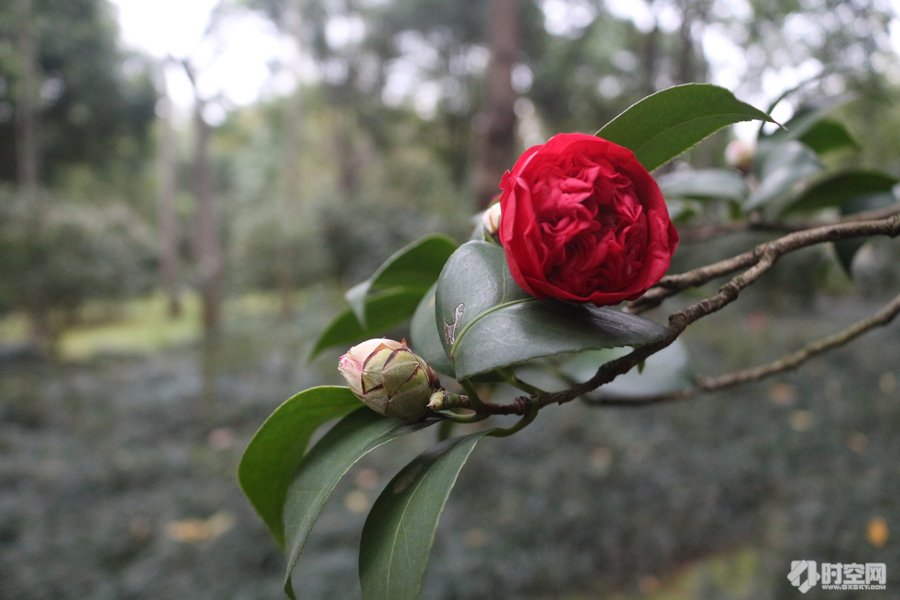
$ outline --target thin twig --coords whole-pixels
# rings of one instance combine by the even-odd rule
[[[751,219],[742,221],[723,223],[712,223],[680,228],[679,237],[682,242],[704,242],[725,235],[744,232],[791,232],[803,229],[805,227]]]
[[[802,348],[766,364],[715,377],[705,377],[698,380],[699,387],[704,391],[712,391],[728,388],[746,382],[755,381],[785,371],[793,369],[815,356],[833,348],[844,345],[866,332],[876,327],[887,325],[900,313],[900,293],[893,300],[868,318],[858,321],[834,334],[811,342]]]
[[[900,294],[889,303],[867,318],[856,322],[836,333],[809,343],[800,349],[765,364],[713,377],[700,376],[696,378],[697,385],[659,394],[634,397],[601,397],[587,399],[591,405],[618,406],[644,406],[650,404],[665,403],[693,398],[701,394],[725,389],[749,382],[754,382],[796,368],[808,360],[831,349],[845,345],[861,335],[875,328],[889,324],[900,312]]]
[[[673,343],[690,324],[720,310],[738,298],[741,291],[759,279],[783,255],[814,244],[862,236],[885,235],[892,237],[900,236],[900,213],[883,219],[831,225],[793,233],[760,245],[749,252],[667,279],[676,291],[704,283],[715,277],[731,273],[742,268],[747,270],[734,276],[714,294],[694,303],[670,316],[666,333],[660,340],[637,348],[628,354],[603,364],[590,379],[557,392],[531,396],[540,408],[556,403],[563,404],[588,393],[624,374],[649,357]],[[890,313],[897,301],[872,317],[873,325],[867,325],[868,320],[856,325],[800,351],[804,356],[790,355],[784,358],[784,365],[799,364],[816,354],[843,343],[882,322],[884,314]],[[485,404],[473,409],[491,414],[523,414],[532,403],[526,398],[519,398],[515,403],[501,405]],[[679,397],[690,397],[694,392],[681,392],[675,394]],[[841,341],[842,334],[847,340]],[[655,289],[668,290],[664,287]]]
[[[779,373],[794,369],[817,355],[846,344],[876,327],[885,326],[892,322],[900,312],[900,295],[897,295],[892,301],[867,318],[856,322],[834,334],[811,342],[799,349],[766,364],[713,377],[696,377],[697,385],[659,394],[651,394],[635,397],[613,396],[603,396],[584,399],[590,404],[598,406],[639,407],[652,404],[667,403],[694,398],[702,394],[725,389],[749,382],[758,381]],[[526,398],[520,398],[510,404],[486,404],[485,409],[493,415],[525,414],[530,405]],[[547,401],[541,400],[541,406],[545,406],[556,400]]]
[[[880,235],[895,237],[900,233],[900,214],[895,213],[890,216],[872,220],[846,222],[822,226],[791,233],[775,240],[760,244],[751,250],[723,260],[679,274],[664,277],[652,288],[642,296],[627,306],[628,312],[637,314],[658,306],[667,298],[673,296],[686,289],[702,285],[716,278],[724,276],[757,263],[766,252],[774,252],[776,258],[799,249],[821,243],[857,237]]]
[[[786,222],[779,222],[767,221],[758,216],[754,215],[745,220],[725,223],[715,223],[679,228],[679,236],[682,242],[698,242],[707,241],[724,235],[742,232],[793,232],[842,223],[881,219],[900,213],[900,205],[894,204],[890,206],[842,216],[840,219],[824,220],[818,220],[803,222],[792,221]]]

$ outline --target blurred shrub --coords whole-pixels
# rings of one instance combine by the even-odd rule
[[[474,194],[452,180],[449,170],[420,146],[400,146],[367,164],[361,176],[360,188],[354,198],[341,193],[326,201],[319,202],[319,217],[328,251],[339,275],[347,284],[357,283],[370,275],[385,258],[407,243],[424,235],[435,232],[445,233],[457,239],[466,239],[472,230],[471,216],[475,210]]]
[[[0,314],[21,310],[31,317],[38,343],[50,346],[65,327],[77,322],[77,311],[86,301],[99,298],[110,299],[149,290],[154,278],[154,240],[150,229],[136,214],[123,204],[89,205],[72,201],[54,192],[45,191],[30,200],[8,188],[0,189]]]
[[[324,245],[321,231],[316,220],[308,215],[304,207],[290,207],[287,211],[293,216],[285,219],[285,212],[270,204],[261,207],[255,214],[249,215],[236,227],[234,245],[231,250],[235,261],[236,284],[253,289],[272,289],[278,286],[279,278],[286,275],[281,270],[286,269],[290,281],[304,286],[330,276],[330,257]]]

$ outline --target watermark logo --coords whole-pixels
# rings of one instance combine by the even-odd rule
[[[823,563],[819,566],[816,561],[807,560],[791,561],[791,567],[787,577],[791,584],[798,589],[801,593],[805,593],[820,583],[822,590],[886,590],[886,565],[882,563]]]
[[[801,560],[791,562],[791,567],[787,577],[793,586],[796,587],[803,593],[807,592],[819,582],[819,574],[816,561]]]

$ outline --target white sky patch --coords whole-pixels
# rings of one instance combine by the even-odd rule
[[[712,74],[712,83],[734,90],[739,84],[747,66],[744,50],[732,40],[729,30],[723,25],[716,23],[705,28],[702,41],[705,56],[710,65]]]
[[[896,54],[900,55],[900,18],[900,0],[891,0],[891,6],[894,17],[889,24],[889,35],[892,48]],[[896,69],[892,72],[887,73],[892,79],[894,83],[900,82],[900,76]]]
[[[328,44],[333,48],[339,49],[359,44],[364,39],[366,31],[364,19],[356,13],[351,15],[340,15],[330,18],[325,27],[325,34]]]
[[[714,2],[711,8],[711,15],[714,19],[721,20],[729,20],[733,19],[745,22],[749,20],[753,14],[753,8],[747,0],[729,0],[725,1]]]
[[[188,2],[177,0],[112,0],[119,13],[120,35],[124,46],[138,50],[161,60],[170,57],[180,60],[187,58],[195,65],[198,73],[198,86],[202,95],[207,98],[220,97],[226,105],[250,105],[264,95],[282,94],[295,85],[273,69],[277,61],[296,60],[292,42],[281,35],[270,21],[249,11],[243,10],[224,17],[212,35],[205,35],[216,0],[192,0]],[[170,94],[177,106],[185,108],[193,104],[193,95],[190,84],[180,66],[171,65],[166,70],[166,80]]]
[[[194,0],[187,2],[176,0],[157,0],[150,2],[143,0],[111,0],[118,7],[121,36],[126,45],[138,48],[156,57],[164,57],[168,54],[184,56],[190,53],[197,45],[209,20],[209,14],[218,0]]]
[[[589,2],[580,2],[574,3],[570,0],[544,0],[541,4],[541,8],[544,14],[544,25],[546,30],[553,35],[562,36],[571,35],[591,24],[596,15],[596,8]]]
[[[639,30],[646,33],[652,30],[655,24],[655,20],[648,4],[643,0],[606,0],[605,4],[607,9],[614,17],[632,21]]]
[[[682,21],[680,9],[674,4],[670,2],[655,2],[652,7],[644,0],[605,0],[605,5],[610,14],[619,19],[631,21],[640,31],[647,33],[657,26],[663,31],[670,32],[677,30]]]
[[[209,23],[210,12],[219,0],[111,0],[118,10],[121,37],[124,45],[159,58],[191,58],[199,70],[201,93],[208,97],[222,96],[224,106],[248,105],[262,98],[289,93],[299,81],[315,82],[323,77],[340,75],[341,65],[321,65],[298,53],[295,42],[280,34],[272,22],[248,10],[238,10],[221,21],[213,36],[204,36]],[[388,80],[383,99],[394,105],[410,100],[421,114],[432,114],[441,95],[441,83],[424,81],[423,74],[436,67],[437,58],[427,39],[409,34],[398,39],[401,56],[388,65]],[[739,87],[747,65],[747,52],[737,30],[722,23],[731,20],[746,21],[753,13],[748,0],[715,0],[710,13],[718,22],[704,27],[703,45],[714,83],[733,90]],[[656,0],[652,5],[645,0],[604,0],[602,8],[617,18],[630,20],[642,32],[657,26],[668,32],[677,30],[682,18],[674,0]],[[591,23],[598,9],[595,0],[541,0],[546,30],[554,35],[572,35]],[[742,100],[761,107],[797,81],[817,73],[822,65],[808,61],[798,66],[770,70],[756,88],[756,92]],[[326,37],[331,47],[348,49],[357,44],[366,36],[365,20],[358,14],[334,16],[326,26]],[[194,102],[190,86],[180,66],[171,66],[166,71],[170,94],[182,111]],[[900,55],[900,0],[889,0],[893,15],[888,32],[893,49]],[[785,35],[805,36],[817,31],[803,14],[788,20]],[[486,48],[476,46],[466,58],[467,67],[483,70],[489,57]],[[530,86],[531,73],[521,69],[517,73],[517,88],[524,91]],[[616,94],[609,80],[597,82],[604,94]],[[622,49],[616,65],[637,59]],[[900,80],[896,68],[886,74]]]

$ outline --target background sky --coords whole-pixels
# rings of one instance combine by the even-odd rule
[[[140,0],[111,0],[118,10],[121,39],[126,46],[157,57],[190,58],[199,65],[201,91],[207,98],[218,97],[223,101],[211,104],[208,118],[213,122],[223,120],[227,106],[251,104],[262,97],[287,93],[297,79],[316,80],[320,71],[310,59],[298,55],[292,41],[281,35],[270,21],[250,11],[231,12],[213,37],[204,35],[217,0],[161,0],[151,3]],[[744,53],[723,28],[709,27],[704,31],[703,44],[711,70],[711,82],[737,91],[746,65]],[[768,71],[752,90],[741,94],[746,101],[763,106],[796,82],[812,77],[823,68],[816,60],[809,60],[800,64]],[[586,5],[574,8],[559,0],[544,0],[545,27],[551,32],[561,33],[590,21],[593,15]],[[649,6],[641,0],[606,0],[605,8],[617,17],[630,19],[642,30],[648,30],[654,21]],[[193,98],[189,82],[180,67],[172,66],[165,71],[169,94],[182,111],[190,106]],[[361,23],[335,19],[329,24],[327,34],[330,40],[352,39]],[[662,5],[655,18],[663,30],[673,31],[679,27],[680,16],[671,6]],[[900,54],[900,0],[889,0],[893,15],[890,30],[892,46]],[[395,77],[397,98],[403,96],[416,85],[406,75]],[[415,103],[426,113],[433,109],[427,86],[423,86]],[[745,0],[735,0],[723,6],[737,16],[751,10]],[[805,25],[802,18],[786,24],[788,35],[803,35]],[[775,119],[784,120],[790,117],[791,108],[783,103],[774,113]],[[753,136],[755,126],[738,127],[738,136]],[[291,64],[290,71],[279,67]]]

